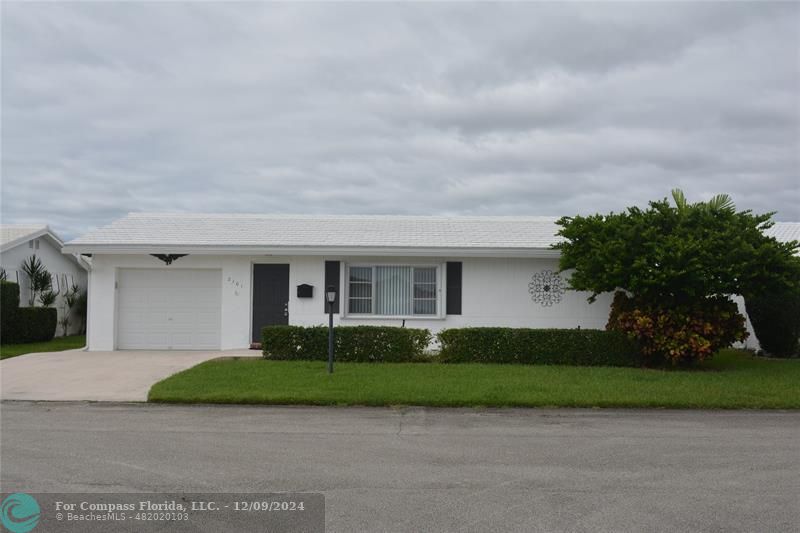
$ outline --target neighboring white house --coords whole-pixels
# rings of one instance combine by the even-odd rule
[[[447,327],[494,326],[549,328],[605,328],[611,297],[603,294],[594,304],[586,303],[588,294],[565,290],[567,278],[558,274],[558,252],[549,247],[557,241],[554,217],[283,216],[184,214],[132,214],[65,244],[64,253],[90,254],[88,337],[89,350],[138,349],[240,349],[260,340],[260,328],[268,324],[326,325],[325,288],[332,285],[340,296],[335,303],[335,323],[348,325],[373,324],[431,328],[433,332]]]
[[[0,266],[5,270],[8,281],[17,282],[20,286],[20,306],[29,306],[29,280],[22,270],[21,266],[23,262],[33,255],[37,256],[53,277],[53,291],[57,292],[58,296],[54,305],[58,310],[58,318],[61,319],[65,310],[63,294],[74,285],[86,291],[87,283],[87,262],[73,255],[66,255],[62,253],[63,242],[47,225],[2,224],[0,228]],[[75,321],[72,332],[81,326]],[[59,325],[56,329],[58,336],[63,332]]]

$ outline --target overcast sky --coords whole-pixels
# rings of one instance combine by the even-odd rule
[[[777,220],[800,220],[800,3],[495,4],[311,5],[194,3],[20,4],[2,3],[2,222],[43,221],[69,238],[132,211],[171,211],[291,213],[558,215],[616,210],[665,196],[677,185],[694,201],[727,191],[741,208],[778,211]]]

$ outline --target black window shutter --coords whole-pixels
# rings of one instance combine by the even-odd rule
[[[462,315],[462,262],[446,262],[446,282],[447,286],[446,299],[446,314],[451,315]]]
[[[329,286],[333,286],[337,295],[333,305],[333,313],[339,313],[341,291],[340,290],[340,267],[341,263],[338,261],[325,261],[325,279],[324,286],[322,291],[323,297],[324,312],[328,314],[328,305],[325,296],[325,292]]]

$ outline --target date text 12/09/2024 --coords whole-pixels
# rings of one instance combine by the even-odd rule
[[[304,511],[306,503],[302,500],[298,501],[288,500],[238,500],[228,503],[223,503],[211,500],[179,502],[175,500],[160,502],[147,500],[136,503],[94,503],[86,502],[74,503],[55,501],[55,511],[62,511],[73,512],[77,511],[104,512],[132,511],[147,512],[176,512],[199,511],[218,511],[224,509],[231,509],[235,511],[266,511],[270,512],[285,511]]]

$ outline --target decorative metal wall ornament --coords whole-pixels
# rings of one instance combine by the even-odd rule
[[[150,255],[159,259],[163,261],[167,265],[171,265],[174,260],[181,258],[186,256],[188,254],[150,254]]]
[[[529,284],[529,292],[533,301],[547,307],[560,302],[563,295],[566,291],[566,285],[558,273],[548,270],[532,275],[532,280]]]

